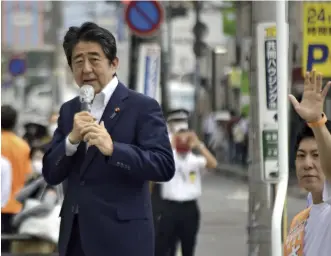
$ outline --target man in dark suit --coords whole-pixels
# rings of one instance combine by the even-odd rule
[[[165,122],[159,104],[153,99],[128,89],[117,80],[116,73],[117,63],[115,39],[111,33],[93,23],[85,23],[80,27],[70,27],[65,36],[63,45],[69,66],[78,85],[91,84],[96,92],[90,113],[80,111],[80,103],[78,97],[62,105],[57,127],[51,144],[43,159],[43,173],[46,181],[53,186],[67,180],[64,202],[60,214],[61,220],[59,244],[60,256],[154,256],[154,232],[149,187],[148,181],[169,181],[174,175],[174,160]]]

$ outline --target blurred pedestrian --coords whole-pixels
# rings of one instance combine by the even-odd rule
[[[45,122],[38,122],[38,120],[30,120],[30,121],[24,124],[25,132],[24,136],[23,134],[23,139],[25,139],[28,143],[30,147],[34,147],[33,146],[36,142],[38,143],[42,142],[40,141],[46,142],[50,140],[50,139],[49,135],[48,137],[47,126]]]
[[[213,149],[217,158],[218,162],[222,163],[226,163],[230,161],[229,142],[229,134],[227,128],[229,122],[231,117],[230,118],[230,113],[226,110],[221,110],[223,111],[219,111],[215,112],[215,114],[214,118],[216,123],[216,128],[211,138],[211,146]]]
[[[162,256],[166,255],[167,249],[173,245],[175,238],[179,240],[181,247],[182,256],[193,256],[195,252],[196,241],[200,223],[200,212],[197,199],[201,196],[201,173],[205,168],[212,169],[216,168],[217,162],[215,158],[205,146],[198,138],[195,132],[189,131],[188,126],[185,128],[183,127],[172,136],[172,144],[174,152],[174,156],[176,169],[175,175],[171,181],[164,183],[161,187],[161,194],[164,204],[165,211],[163,211],[159,217],[158,224],[159,232],[156,241],[156,251],[155,256]],[[193,153],[193,150],[198,152],[200,155]]]
[[[23,188],[27,177],[31,172],[30,148],[26,141],[25,141],[14,133],[14,131],[17,121],[17,113],[15,109],[8,105],[3,105],[1,108],[1,153],[10,163],[12,167],[12,180],[10,197],[7,204],[2,208],[1,219],[2,233],[11,234],[15,232],[11,224],[12,219],[14,215],[21,211],[22,205],[15,198],[15,194]],[[1,248],[2,252],[8,252],[10,247],[10,241],[1,241]]]
[[[234,140],[233,135],[233,129],[234,125],[238,122],[240,118],[234,110],[231,110],[229,111],[230,115],[230,119],[226,126],[227,132],[227,133],[229,136],[229,154],[230,162],[233,163],[236,159],[236,149]]]
[[[212,135],[215,131],[216,128],[217,130],[216,124],[213,113],[209,113],[205,118],[203,121],[203,136],[204,136],[203,140],[206,145],[207,145],[208,149],[212,151],[213,150],[212,147],[209,146],[210,144],[211,139]]]
[[[235,163],[241,164],[242,166],[246,166],[247,162],[248,148],[248,120],[246,114],[242,113],[236,123],[233,124],[231,132],[232,134],[232,139],[235,146]]]
[[[161,216],[165,212],[169,210],[163,200],[161,194],[162,187],[164,183],[152,183],[151,191],[152,193],[151,198],[152,202],[154,223],[155,230],[156,244],[155,249],[157,253],[159,244],[159,239],[163,239],[162,234],[163,231],[159,229],[159,223]],[[188,129],[189,112],[185,109],[179,108],[181,109],[176,109],[170,110],[167,114],[167,122],[169,137],[171,141],[173,136],[173,135],[177,133],[180,129]],[[177,237],[173,237],[172,241],[169,244],[169,248],[165,249],[167,250],[166,256],[175,256],[177,251],[178,239]]]

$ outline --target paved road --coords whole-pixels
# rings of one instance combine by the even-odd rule
[[[221,255],[240,256],[246,256],[246,230],[248,202],[248,191],[247,184],[241,181],[215,174],[208,174],[204,177],[203,194],[200,203],[202,214],[202,220],[196,253],[196,256],[217,256]],[[290,219],[301,209],[305,206],[305,200],[291,197],[288,200],[288,218]]]

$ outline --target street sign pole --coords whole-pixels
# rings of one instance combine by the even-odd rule
[[[157,99],[161,104],[160,81],[160,70],[161,50],[160,43],[157,36],[160,35],[159,30],[164,18],[164,13],[162,4],[158,1],[132,1],[125,7],[125,18],[127,26],[132,31],[131,46],[131,70],[130,81],[137,86],[133,89]],[[138,57],[136,51],[139,51]]]
[[[287,192],[289,171],[288,128],[288,71],[288,59],[289,37],[289,28],[286,19],[286,3],[284,0],[276,1],[276,17],[277,39],[277,67],[278,109],[278,146],[280,150],[278,154],[279,181],[278,181],[272,218],[272,234],[271,238],[272,244],[272,256],[283,256],[282,245],[282,215],[283,215]]]
[[[271,222],[273,199],[272,189],[277,179],[278,172],[277,161],[277,123],[275,116],[277,109],[277,84],[277,66],[276,38],[273,34],[275,17],[275,2],[268,2],[254,1],[249,3],[251,4],[251,17],[248,17],[247,24],[251,21],[251,30],[252,42],[250,74],[250,94],[251,98],[250,107],[250,138],[249,145],[250,149],[249,184],[249,205],[248,228],[248,256],[262,256],[271,255]]]
[[[169,98],[168,100],[169,92],[168,83],[170,76],[171,55],[172,51],[171,40],[172,35],[171,34],[171,13],[170,2],[171,1],[167,0],[162,2],[164,10],[164,21],[161,26],[161,33],[159,37],[159,40],[161,48],[161,71],[162,69],[160,82],[161,92],[161,104],[163,112],[166,113],[169,111]]]

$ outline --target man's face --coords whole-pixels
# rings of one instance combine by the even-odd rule
[[[169,121],[167,124],[169,129],[170,134],[171,133],[175,133],[182,129],[188,129],[188,124],[187,120],[178,119],[178,120]]]
[[[101,92],[104,87],[109,83],[116,71],[118,64],[118,60],[116,57],[110,64],[99,43],[93,42],[89,42],[81,41],[73,48],[72,61],[72,69],[75,80],[79,87],[86,84],[92,85],[96,93]]]
[[[177,153],[182,154],[186,154],[191,151],[190,144],[191,136],[190,138],[190,133],[187,131],[180,131],[175,134],[174,135],[174,145],[177,152]]]
[[[325,177],[321,168],[321,166],[318,152],[316,140],[312,137],[313,138],[306,138],[301,141],[299,147],[297,151],[295,163],[296,167],[296,172],[299,184],[303,188],[310,192],[323,192]]]

